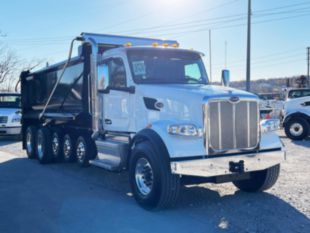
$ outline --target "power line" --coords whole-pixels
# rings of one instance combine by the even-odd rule
[[[126,33],[131,33],[138,34],[145,31],[149,32],[153,32],[165,30],[170,30],[180,28],[184,28],[203,25],[210,23],[212,23],[213,20],[215,22],[213,23],[226,22],[237,21],[245,18],[245,14],[239,14],[237,15],[233,15],[221,17],[208,18],[203,20],[198,20],[190,21],[183,23],[179,23],[161,26],[148,27],[131,30],[123,31],[119,31],[117,32]],[[184,25],[188,25],[189,26],[184,26]]]
[[[300,56],[304,55],[304,52],[298,50],[297,52],[296,50],[293,52],[281,52],[274,54],[266,55],[258,57],[251,59],[253,63],[254,64],[277,59],[278,60],[285,59],[289,57],[293,57]],[[230,62],[230,67],[232,67],[240,65],[245,63],[247,61],[244,59],[240,60],[239,60],[232,62]],[[214,65],[216,67],[222,67],[222,64],[219,63]],[[290,55],[287,55],[288,54]]]
[[[270,11],[275,11],[281,9],[289,8],[291,9],[292,7],[299,6],[310,5],[310,2],[309,1],[305,1],[303,2],[297,3],[295,4],[285,5],[277,7],[264,9],[260,10],[256,10],[255,13]]]
[[[245,23],[240,23],[242,24],[237,24],[229,25],[229,24],[225,26],[213,27],[210,24],[210,27],[203,27],[192,30],[190,30],[180,31],[176,33],[167,33],[156,35],[159,36],[166,36],[175,35],[173,36],[179,35],[191,33],[198,32],[206,31],[210,29],[213,30],[219,30],[223,29],[234,28],[244,26],[247,24]],[[305,14],[300,14],[292,16],[286,17],[281,17],[269,19],[267,20],[255,21],[251,24],[259,24],[272,22],[284,20],[288,19],[297,18],[305,16],[310,16],[309,13],[303,13]],[[255,17],[252,18],[255,19]]]
[[[144,32],[168,31],[175,30],[181,30],[185,28],[199,27],[200,26],[208,25],[208,22],[212,22],[207,29],[212,28],[213,30],[234,27],[242,26],[242,24],[235,25],[231,25],[220,27],[214,27],[219,24],[224,24],[228,23],[229,24],[233,22],[241,21],[245,18],[245,14],[238,14],[234,15],[219,17],[209,18],[202,20],[186,21],[188,22],[166,25],[149,27],[147,28],[142,28],[124,31],[120,31],[120,33],[131,33],[138,34]],[[267,9],[256,11],[254,11],[259,13],[252,18],[258,18],[270,15],[285,14],[290,14],[296,12],[296,10],[304,10],[309,8],[297,9],[288,11],[272,12],[268,11],[288,8],[294,6],[306,5],[310,4],[309,2],[300,2],[302,3],[288,5],[280,7]],[[20,41],[23,43],[27,41],[40,43],[43,39],[44,41],[57,42],[66,41],[70,40],[73,36],[64,36],[60,37],[52,37],[30,38],[25,38],[15,39],[15,41]],[[228,5],[238,1],[239,0],[234,0],[209,9],[212,10],[223,5]],[[111,27],[115,27],[124,23],[130,22],[130,19],[129,19],[116,24],[109,26]],[[140,19],[141,16],[135,17],[131,19],[132,20]],[[199,30],[195,31],[193,32],[199,32]],[[183,25],[189,25],[186,27]],[[306,13],[304,12],[298,12],[301,13]],[[145,13],[142,17],[146,15]],[[299,17],[300,15],[296,16]]]

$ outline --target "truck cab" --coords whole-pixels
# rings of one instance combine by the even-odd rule
[[[11,93],[5,92],[7,93],[0,93],[0,136],[19,136],[21,131],[21,97],[19,93]]]
[[[284,149],[270,122],[260,123],[258,97],[251,93],[227,87],[210,85],[202,59],[203,54],[195,50],[180,49],[178,41],[104,35],[84,33],[77,39],[83,43],[78,57],[34,73],[22,73],[23,119],[23,145],[27,152],[29,158],[37,158],[42,163],[57,161],[71,162],[76,161],[83,166],[91,164],[112,171],[128,170],[130,183],[134,197],[141,206],[147,209],[167,208],[176,203],[181,184],[188,183],[212,182],[216,183],[231,182],[239,189],[249,192],[263,191],[274,185],[279,175],[280,163],[285,157]],[[47,91],[36,95],[32,83]],[[74,66],[80,67],[80,71],[72,72]],[[36,96],[40,97],[40,101],[36,101]],[[71,76],[65,70],[70,70]]]

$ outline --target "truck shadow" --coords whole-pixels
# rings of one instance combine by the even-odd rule
[[[15,158],[0,163],[0,203],[2,211],[0,211],[0,232],[99,232],[125,232],[221,232],[225,230],[229,232],[301,232],[307,233],[310,228],[310,220],[302,213],[282,199],[269,193],[262,193],[252,194],[235,191],[223,195],[223,186],[219,192],[211,183],[205,187],[197,186],[189,186],[182,188],[180,200],[176,207],[171,209],[157,212],[146,211],[137,205],[131,195],[126,172],[118,173],[112,173],[96,167],[82,168],[74,164],[52,164],[41,166],[37,161],[24,158]]]
[[[223,195],[214,188],[207,188],[198,186],[188,187],[184,187],[182,193],[180,202],[177,208],[180,211],[185,211],[197,215],[203,216],[214,223],[214,227],[230,230],[234,232],[309,232],[310,226],[310,219],[305,215],[284,200],[268,192],[256,193],[248,193],[237,190],[233,193]],[[233,184],[222,184],[226,187]],[[210,183],[206,186],[212,186]],[[226,188],[231,189],[231,187]]]
[[[292,143],[296,145],[305,147],[310,148],[310,137],[307,138],[301,141],[291,141]]]
[[[300,141],[294,140],[292,140],[288,138],[285,136],[278,136],[286,143],[284,144],[292,143],[296,145],[305,147],[310,148],[310,136],[303,140],[298,140]]]
[[[12,144],[18,142],[22,141],[21,140],[18,136],[0,136],[0,146],[3,146]]]

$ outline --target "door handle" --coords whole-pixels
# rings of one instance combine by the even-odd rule
[[[105,119],[105,124],[111,125],[112,124],[112,120],[108,119]]]

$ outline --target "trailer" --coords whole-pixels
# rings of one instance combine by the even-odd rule
[[[284,148],[279,138],[270,127],[262,129],[268,122],[260,126],[259,101],[256,95],[227,87],[210,85],[202,59],[203,54],[195,50],[180,49],[178,41],[87,33],[83,33],[72,41],[68,60],[34,72],[26,71],[21,74],[22,120],[23,147],[30,159],[37,159],[43,164],[54,162],[77,162],[82,166],[95,165],[116,173],[127,169],[133,195],[138,203],[146,209],[158,209],[171,207],[177,202],[181,185],[208,182],[218,183],[231,182],[241,190],[251,192],[263,191],[273,186],[278,178],[281,162],[285,157]],[[80,43],[77,57],[71,57],[74,42]]]

